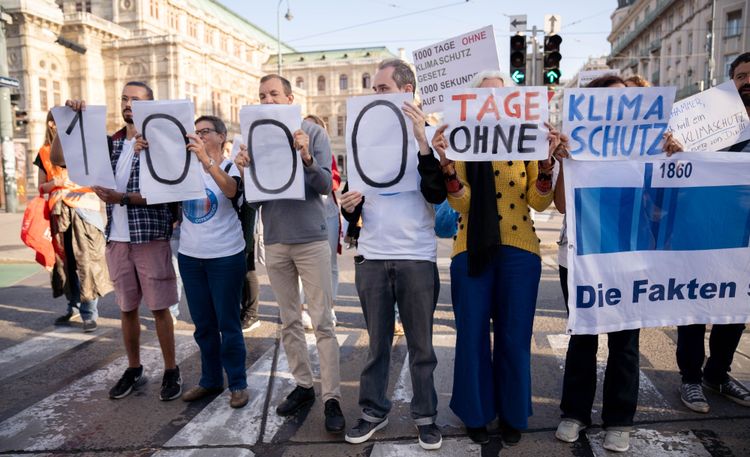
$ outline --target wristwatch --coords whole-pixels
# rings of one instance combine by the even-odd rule
[[[125,206],[129,204],[130,203],[130,199],[126,191],[124,194],[123,192],[119,205],[121,206]]]

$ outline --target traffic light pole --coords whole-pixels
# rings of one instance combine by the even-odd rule
[[[537,85],[539,80],[538,75],[538,61],[537,63],[538,55],[538,45],[537,41],[536,36],[539,31],[536,25],[532,27],[531,43],[532,45],[531,76],[531,86]]]
[[[7,213],[13,213],[17,212],[18,200],[17,192],[15,150],[13,140],[13,119],[11,107],[10,87],[0,87],[0,140],[2,141],[3,173],[5,196],[5,209]],[[0,18],[0,76],[8,76],[9,74],[5,33],[5,22]]]

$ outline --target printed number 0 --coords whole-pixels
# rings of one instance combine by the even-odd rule
[[[249,167],[252,180],[258,189],[267,194],[279,194],[285,191],[293,184],[298,164],[298,155],[294,149],[292,133],[284,124],[276,120],[270,119],[261,119],[253,122],[250,127],[247,141],[250,163]],[[279,127],[285,134],[292,156],[292,169],[290,178],[285,184],[278,188],[274,189],[269,189],[261,185],[258,179],[254,156],[253,137],[254,129],[262,125],[273,125]]]
[[[407,129],[404,117],[401,111],[396,105],[389,101],[383,100],[377,100],[370,103],[364,107],[357,117],[353,127],[351,140],[352,146],[352,153],[356,169],[362,180],[371,187],[380,188],[387,188],[399,182],[405,174],[408,157],[408,138]],[[372,108],[382,105],[390,109],[396,114],[401,128],[402,144],[402,152],[401,163],[398,175],[390,181],[386,182],[377,182],[366,175],[362,168],[359,158],[359,154],[357,142],[357,136],[361,120],[366,112]]]
[[[187,175],[189,168],[192,153],[186,148],[185,150],[186,158],[184,168],[181,175],[176,180],[169,180],[161,177],[155,172],[151,158],[150,150],[146,150],[146,161],[149,171],[154,179],[158,182],[164,184],[173,185],[181,183]],[[142,128],[142,135],[145,140],[147,140],[146,132],[148,123],[155,119],[165,119],[175,124],[179,129],[186,146],[190,142],[186,136],[187,132],[180,122],[174,117],[170,115],[162,113],[156,113],[150,115],[144,120]]]

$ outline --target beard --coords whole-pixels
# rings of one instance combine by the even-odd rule
[[[124,110],[122,113],[123,120],[128,124],[132,124],[134,123],[132,113],[132,111],[128,110],[127,114]]]
[[[745,84],[739,88],[738,92],[743,102],[746,107],[750,107],[750,84]]]

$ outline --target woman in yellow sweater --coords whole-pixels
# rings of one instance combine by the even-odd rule
[[[508,445],[517,444],[521,437],[520,430],[526,429],[528,418],[532,413],[531,399],[530,346],[537,293],[541,270],[540,248],[529,208],[541,211],[549,206],[553,198],[551,176],[554,163],[549,160],[542,162],[533,161],[451,162],[443,160],[449,203],[460,214],[457,234],[454,238],[451,268],[451,288],[457,335],[453,392],[450,407],[464,423],[471,439],[479,443],[488,443],[487,424],[499,416],[503,441]],[[505,82],[500,72],[481,72],[472,81],[472,87],[503,87]],[[443,125],[433,139],[433,147],[441,153],[447,148]],[[550,136],[550,149],[560,146],[559,134],[553,131]],[[494,352],[490,346],[490,319],[494,329]]]

